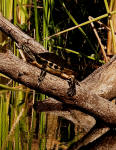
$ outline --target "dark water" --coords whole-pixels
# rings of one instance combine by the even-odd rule
[[[73,116],[71,119],[71,115],[69,111],[65,111],[55,110],[55,111],[50,108],[49,110],[45,109],[45,104],[43,110],[38,107],[39,105],[37,100],[36,104],[37,105],[36,110],[33,106],[33,102],[38,99],[38,95],[33,92],[28,91],[24,92],[20,91],[11,91],[1,90],[0,93],[0,145],[1,149],[15,150],[22,149],[27,150],[25,149],[36,150],[38,149],[43,150],[62,149],[62,150],[66,149],[74,142],[79,140],[85,132],[84,129],[79,128],[78,123],[77,126],[73,120]],[[42,107],[42,102],[41,105]]]
[[[53,100],[55,99],[48,98],[44,101],[38,101],[38,97],[42,99],[42,98],[46,98],[44,95],[39,95],[32,91],[26,89],[26,92],[18,91],[7,91],[1,89],[0,92],[0,149],[5,150],[57,150],[80,149],[101,149],[101,147],[96,147],[102,144],[103,149],[111,148],[116,149],[115,142],[114,142],[116,138],[114,129],[113,131],[113,135],[107,133],[103,138],[99,144],[99,140],[96,145],[95,141],[91,144],[86,140],[81,141],[83,136],[95,125],[95,120],[90,116],[86,115],[79,111],[75,110],[71,110],[57,101]],[[111,140],[109,146],[107,140]],[[107,142],[107,147],[105,146],[104,141]],[[89,136],[86,138],[89,140]],[[34,105],[34,100],[36,102]],[[87,145],[86,147],[83,145]]]

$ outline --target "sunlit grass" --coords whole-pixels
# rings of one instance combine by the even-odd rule
[[[107,13],[102,15],[95,18],[90,21],[86,21],[80,24],[79,24],[77,18],[76,20],[66,6],[64,0],[60,0],[60,9],[54,7],[56,2],[55,0],[44,0],[42,1],[30,0],[28,4],[27,0],[0,0],[0,11],[3,15],[14,23],[14,25],[18,25],[23,30],[33,37],[39,42],[43,44],[44,47],[50,51],[60,50],[60,51],[64,50],[68,53],[73,53],[80,57],[86,57],[92,60],[96,60],[98,53],[96,49],[95,45],[93,45],[93,41],[90,40],[88,35],[86,31],[83,27],[91,23],[101,19],[107,18],[109,14],[108,8],[106,0],[104,0],[106,3]],[[7,79],[6,85],[1,83],[0,84],[0,147],[9,149],[13,149],[13,144],[16,149],[21,149],[21,139],[26,138],[27,142],[25,147],[31,149],[33,137],[32,133],[36,126],[36,122],[37,116],[36,112],[32,109],[31,114],[31,119],[29,123],[24,116],[26,116],[27,111],[26,106],[28,106],[28,101],[32,100],[32,104],[39,99],[43,100],[47,97],[43,94],[39,94],[38,95],[39,91],[35,92],[25,87],[21,86],[14,82],[13,82],[13,86],[8,84],[10,80],[12,84],[12,80],[4,75],[0,74],[0,77]],[[64,42],[71,42],[66,39],[62,39],[66,36],[61,36],[65,33],[73,32],[74,29],[78,29],[83,36],[88,42],[91,49],[91,54],[94,54],[95,57],[92,57],[92,55],[88,55],[81,52],[81,50],[75,50],[75,51],[67,47],[66,48]],[[48,124],[50,123],[48,119],[48,115],[43,112],[39,114],[39,129],[38,133],[40,145],[38,147],[46,149],[46,145],[47,141],[46,136],[46,129]],[[61,8],[63,8],[64,13],[67,14],[66,23],[63,19],[63,27],[60,28],[60,24],[62,24],[62,20],[54,20],[57,19],[53,17],[54,10],[60,12]],[[0,31],[0,45],[4,46],[6,43],[10,43]],[[20,57],[20,54],[16,47],[14,42],[13,46],[10,42],[11,49],[14,49],[14,55]],[[64,29],[64,26],[67,27],[67,20],[70,19],[72,24],[74,24],[74,27]],[[70,130],[70,126],[69,124],[68,133],[69,138],[71,133]],[[101,59],[97,58],[99,62],[104,63]],[[26,133],[27,137],[23,137],[23,132]],[[115,14],[116,11],[114,11],[110,14]],[[60,142],[60,133],[58,139]],[[56,127],[53,123],[53,126]],[[52,128],[49,129],[52,131]],[[68,36],[72,36],[71,34]],[[38,5],[41,4],[41,6]]]

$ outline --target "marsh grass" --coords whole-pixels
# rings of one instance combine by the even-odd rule
[[[90,61],[97,61],[96,60],[102,64],[104,61],[99,49],[99,43],[97,43],[95,38],[89,25],[91,22],[95,22],[101,19],[106,23],[106,19],[110,13],[111,15],[116,13],[116,11],[110,12],[107,0],[104,0],[104,3],[99,0],[99,7],[102,10],[94,11],[90,11],[84,1],[79,2],[75,1],[67,1],[59,0],[61,1],[49,0],[38,1],[36,0],[0,0],[0,13],[15,24],[19,26],[23,31],[27,33],[41,43],[45,48],[58,54],[64,52],[70,53],[74,53],[78,59],[83,57],[86,65],[86,58]],[[64,145],[60,143],[62,138],[61,135],[60,126],[62,126],[58,124],[58,117],[55,116],[50,119],[50,115],[44,112],[37,114],[32,108],[28,117],[27,113],[30,106],[30,103],[34,104],[34,101],[43,100],[46,98],[46,95],[38,94],[39,91],[36,92],[18,84],[7,77],[1,74],[0,73],[0,78],[4,79],[6,83],[0,83],[0,148],[9,150],[14,149],[31,149],[33,146],[33,138],[34,136],[38,137],[37,146],[40,150],[44,150],[47,146],[50,147],[49,143],[53,143],[51,145],[56,142],[53,146],[60,147],[63,145],[66,149],[68,145],[79,140],[79,136],[69,141]],[[7,36],[0,32],[0,45],[3,45],[3,43],[9,43],[8,47],[13,51],[16,56],[20,57],[20,52],[16,49],[15,42],[13,43],[11,39],[9,40]],[[71,133],[71,125],[70,122],[67,126],[68,137],[67,135],[68,140],[70,139]],[[93,13],[95,18],[88,22],[88,15]],[[114,39],[112,21],[110,24],[113,39]],[[96,8],[94,2],[90,5]],[[105,34],[102,40],[104,43],[106,36],[105,38]],[[107,13],[103,10],[106,6]],[[81,61],[79,65],[83,65]],[[53,131],[52,136],[50,133]],[[68,4],[68,3],[70,3],[70,8]]]

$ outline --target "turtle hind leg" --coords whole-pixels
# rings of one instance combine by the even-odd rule
[[[38,78],[38,87],[44,79],[46,74],[46,70],[44,70],[42,69],[39,77]]]
[[[69,87],[67,91],[67,95],[72,97],[73,96],[76,94],[76,87],[75,78],[72,78],[68,79],[68,81]]]
[[[76,78],[75,80],[75,84],[79,86],[80,86],[80,84],[78,80]]]

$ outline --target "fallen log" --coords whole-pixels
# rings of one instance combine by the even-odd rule
[[[0,72],[10,77],[16,81],[25,85],[40,92],[42,92],[58,99],[64,103],[72,105],[78,108],[91,115],[100,119],[106,123],[110,125],[116,125],[116,105],[106,99],[101,97],[95,93],[86,90],[83,85],[79,86],[76,86],[76,95],[72,97],[67,96],[67,90],[68,86],[67,81],[48,73],[47,74],[45,78],[39,87],[38,86],[38,78],[40,74],[41,70],[35,67],[30,65],[13,55],[12,52],[8,51],[5,53],[0,53]],[[113,58],[113,62],[105,68],[109,69],[108,68],[108,67],[111,68],[111,66],[116,60],[114,59]]]
[[[116,54],[109,62],[100,67],[91,74],[85,79],[80,83],[84,86],[84,87],[87,91],[87,89],[93,93],[94,93],[100,96],[109,100],[110,99],[114,99],[112,98],[116,97],[116,72],[115,74],[116,66]]]
[[[67,92],[68,86],[66,81],[60,78],[55,76],[48,73],[47,74],[44,80],[38,88],[38,78],[40,74],[40,69],[37,68],[28,64],[15,56],[9,51],[7,49],[6,53],[1,53],[0,56],[0,72],[25,85],[31,88],[39,91],[49,95],[58,99],[61,101],[78,108],[86,112],[91,115],[100,119],[106,123],[110,125],[116,125],[116,107],[114,104],[107,100],[112,98],[116,96],[116,87],[115,89],[116,75],[115,71],[116,65],[116,58],[114,55],[114,58],[108,63],[104,65],[95,71],[93,73],[80,83],[80,86],[76,86],[76,95],[72,97],[67,96]],[[46,51],[43,47],[43,46],[27,35],[25,34],[7,20],[4,17],[0,16],[0,29],[7,34],[12,38],[18,43],[23,44],[30,48],[30,49],[33,53],[38,54],[42,52],[46,52]]]

